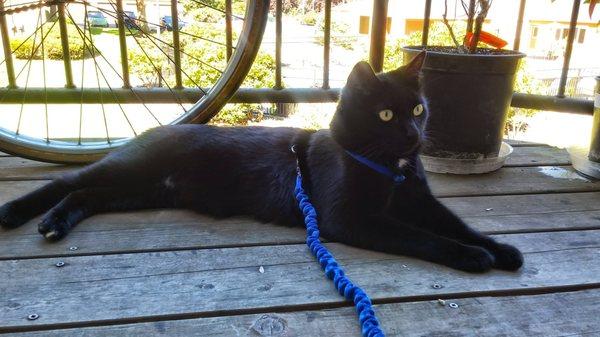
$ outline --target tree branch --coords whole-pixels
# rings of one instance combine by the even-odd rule
[[[466,12],[468,18],[466,31],[472,33],[473,31],[473,24],[475,13],[475,9],[476,5],[475,0],[469,0],[469,4],[468,8]]]
[[[443,22],[446,26],[455,45],[459,50],[461,46],[458,42],[454,33],[453,28],[449,23],[447,19],[447,11],[448,9],[447,4],[447,0],[445,0],[445,10],[442,16],[443,18]]]
[[[491,1],[485,0],[478,0],[479,6],[480,6],[480,10],[475,20],[475,23],[473,35],[469,45],[469,53],[473,53],[476,51],[479,40],[482,27],[483,23],[484,22],[491,4]]]

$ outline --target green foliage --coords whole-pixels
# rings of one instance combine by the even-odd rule
[[[188,17],[192,17],[195,22],[217,23],[224,18],[222,13],[210,8],[204,7],[200,7],[198,8],[191,8],[186,12]],[[187,4],[191,2],[186,2]]]
[[[13,50],[14,54],[17,59],[34,59],[39,60],[44,58],[43,51],[47,59],[58,60],[63,60],[63,55],[59,25],[55,24],[49,32],[46,30],[43,32],[46,37],[44,41],[44,49],[42,52],[41,41],[42,37],[41,30],[38,31],[35,43],[33,37],[29,38],[26,42],[24,38],[15,38],[10,41],[11,50]],[[87,55],[83,40],[79,34],[77,28],[70,21],[67,25],[69,47],[69,54],[72,60],[82,59]]]
[[[208,88],[212,87],[221,75],[221,71],[226,68],[226,48],[222,45],[207,41],[198,39],[188,35],[182,34],[180,44],[182,51],[181,60],[184,73],[182,77],[184,86]],[[129,63],[131,73],[141,79],[146,87],[171,86],[175,85],[173,65],[165,54],[169,49],[163,48],[164,52],[159,49],[147,38],[138,38],[141,46],[130,46],[129,51]],[[242,85],[246,87],[272,87],[274,83],[273,69],[275,68],[275,62],[272,56],[260,51]],[[259,110],[257,105],[243,104],[227,105],[211,122],[221,124],[245,124],[254,118],[255,112]],[[225,33],[222,28],[223,24],[212,24],[204,22],[195,22],[184,28],[184,31],[196,36],[200,36],[215,41],[225,42]],[[160,39],[171,44],[172,35],[169,31],[161,34]]]
[[[420,30],[413,33],[391,41],[386,41],[384,61],[383,66],[384,70],[391,70],[396,68],[403,64],[403,54],[401,48],[405,46],[420,46],[422,43],[422,31]],[[453,46],[454,44],[446,27],[443,23],[435,22],[430,26],[428,38],[428,45],[433,46]],[[454,24],[455,30],[461,31],[467,25],[463,22],[455,22]],[[463,40],[464,36],[457,36],[457,39]]]
[[[507,121],[505,127],[505,134],[510,138],[514,138],[520,132],[526,131],[528,125],[527,120],[537,112],[537,110],[511,107],[509,109]],[[536,80],[528,69],[526,60],[522,59],[516,72],[514,90],[516,92],[532,94],[539,93],[542,89],[542,83]]]
[[[221,0],[202,0],[201,2],[189,1],[183,2],[183,10],[186,15],[196,18],[195,15],[201,15],[197,18],[210,17],[210,20],[218,20],[216,21],[205,21],[199,20],[202,22],[216,22],[225,16],[222,11],[225,11],[225,2]],[[246,0],[232,0],[232,12],[234,15],[243,16],[246,8]],[[197,10],[201,10],[198,13]]]
[[[332,20],[331,25],[331,34],[330,36],[332,45],[336,45],[348,50],[353,50],[358,40],[356,36],[350,35],[346,35],[349,29],[349,24],[337,22]],[[324,45],[324,36],[315,36],[315,42],[320,45]],[[321,32],[324,32],[324,22],[323,18],[320,18],[317,23]]]
[[[325,4],[325,0],[283,0],[282,5],[282,9],[284,13],[289,14],[304,13],[312,11],[321,12],[324,8]],[[332,6],[347,2],[347,0],[331,0]],[[274,13],[275,7],[275,1],[270,1],[270,8]]]
[[[140,78],[144,86],[149,87],[158,87],[163,86],[163,82],[161,76],[165,76],[166,68],[168,68],[168,60],[162,52],[147,38],[137,38],[138,44],[128,46],[128,56],[130,72]]]
[[[317,23],[318,14],[317,13],[313,11],[310,11],[300,15],[300,22],[305,25],[312,26],[316,25]]]

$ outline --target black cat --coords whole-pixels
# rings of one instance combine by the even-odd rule
[[[296,173],[296,154],[289,150],[294,144],[304,178],[304,184],[318,213],[322,236],[330,240],[379,251],[413,256],[465,271],[480,272],[495,268],[515,271],[523,264],[522,255],[516,248],[496,241],[471,229],[432,196],[417,152],[422,141],[427,112],[420,96],[418,75],[426,54],[422,53],[407,65],[393,71],[375,75],[368,63],[360,62],[354,67],[343,90],[330,130],[309,131],[294,128],[238,127],[219,127],[203,125],[162,126],[149,131],[98,162],[54,180],[41,188],[0,207],[0,226],[10,228],[22,225],[40,213],[47,212],[39,226],[39,232],[50,240],[61,239],[80,221],[97,213],[152,208],[187,208],[218,217],[249,215],[261,221],[294,226],[304,226],[293,192]]]

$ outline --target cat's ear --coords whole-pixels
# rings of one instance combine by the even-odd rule
[[[422,51],[412,59],[409,63],[405,65],[400,68],[404,74],[406,76],[412,78],[418,78],[420,72],[425,60],[426,56],[426,51]]]
[[[361,61],[356,64],[353,68],[347,80],[346,87],[353,89],[357,89],[365,91],[371,91],[375,89],[379,85],[379,81],[370,65],[366,61]]]

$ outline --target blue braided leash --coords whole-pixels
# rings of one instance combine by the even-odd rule
[[[299,206],[305,218],[305,222],[307,231],[307,238],[306,242],[312,252],[325,272],[326,276],[334,282],[335,287],[341,295],[355,304],[361,326],[362,334],[365,337],[385,337],[384,333],[379,326],[379,323],[372,308],[372,302],[366,293],[359,287],[353,284],[338,264],[335,259],[319,240],[320,232],[318,228],[316,211],[309,199],[302,186],[302,177],[298,165],[295,189],[295,196],[299,203]]]
[[[406,178],[403,174],[394,172],[393,170],[385,166],[372,161],[367,158],[353,152],[346,150],[346,153],[357,161],[375,171],[382,175],[386,176],[391,179],[392,179],[395,185],[401,184]]]

